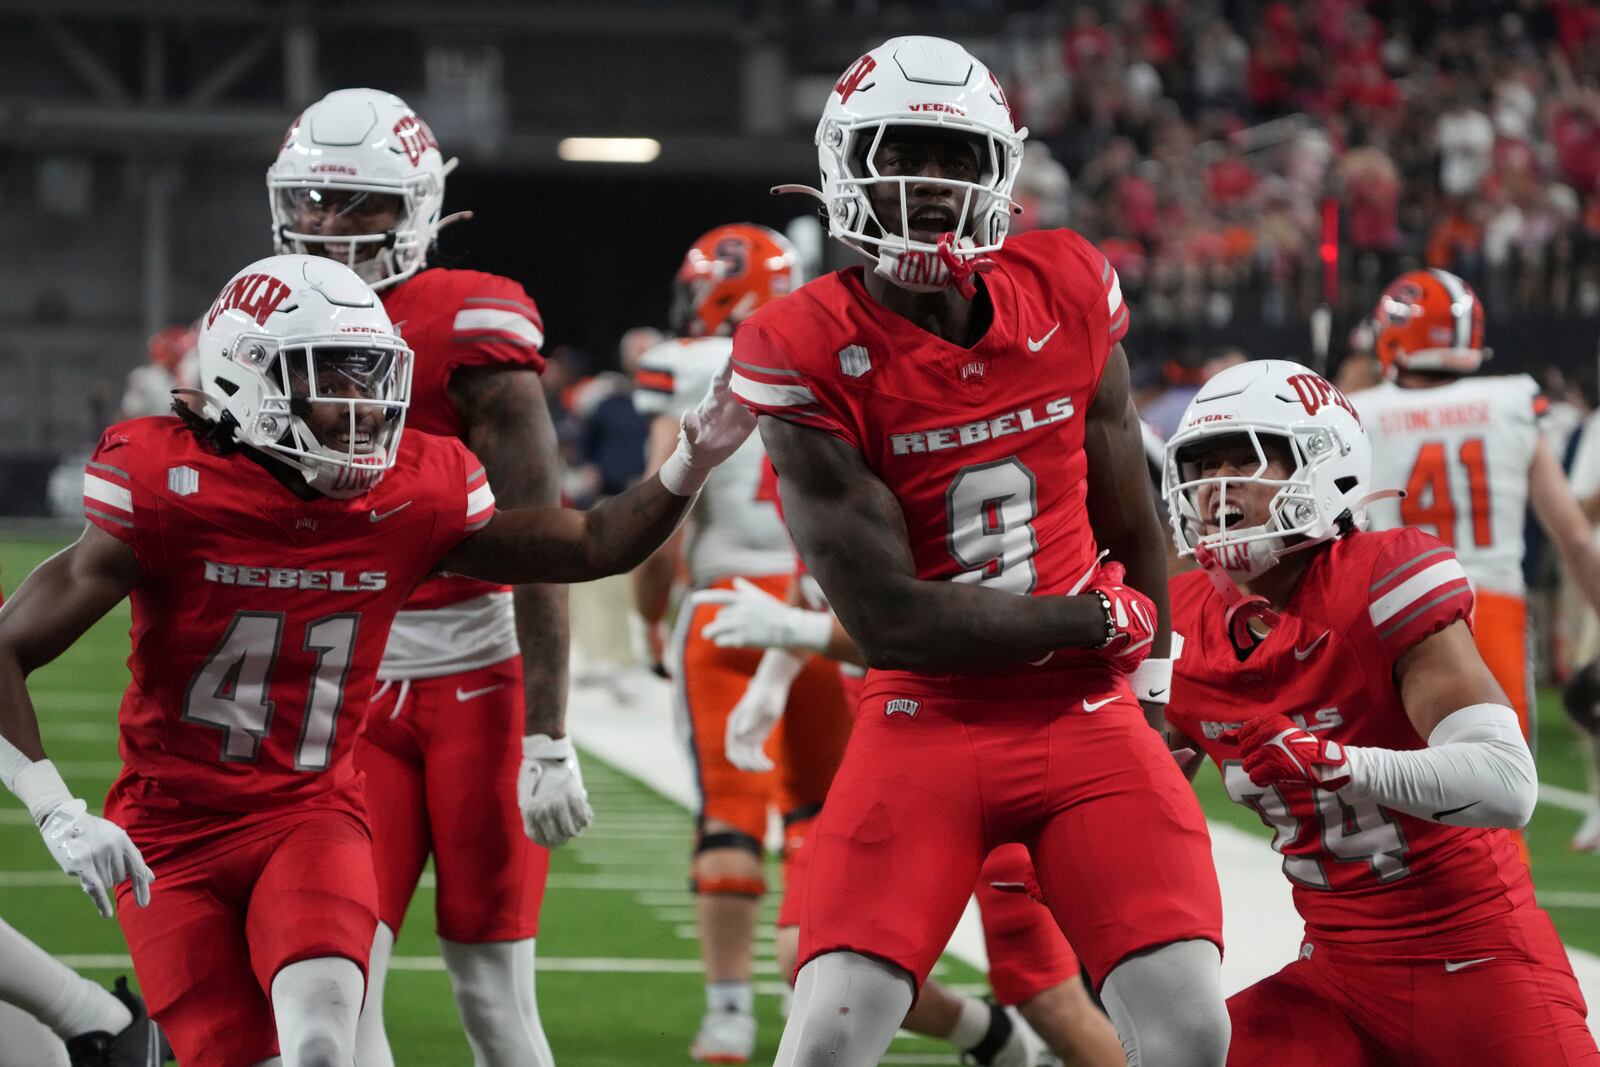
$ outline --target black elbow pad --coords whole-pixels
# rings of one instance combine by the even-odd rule
[[[1581,729],[1591,735],[1600,734],[1600,659],[1586,665],[1575,673],[1563,691],[1563,704],[1569,718]]]

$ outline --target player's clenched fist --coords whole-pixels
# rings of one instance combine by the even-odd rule
[[[1269,715],[1250,721],[1231,733],[1239,746],[1244,770],[1253,783],[1259,786],[1289,783],[1301,783],[1329,791],[1338,791],[1351,781],[1345,750],[1337,741],[1319,738],[1282,715]]]
[[[1108,639],[1099,649],[1119,671],[1131,673],[1149,656],[1157,626],[1157,612],[1153,601],[1137,590],[1123,584],[1125,569],[1121,563],[1108,562],[1084,592],[1103,596],[1108,613]]]
[[[523,737],[523,757],[518,776],[518,802],[527,836],[542,847],[554,848],[579,835],[593,820],[594,816],[583,784],[576,751],[569,738],[553,739],[543,733]]]

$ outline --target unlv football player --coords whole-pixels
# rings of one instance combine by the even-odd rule
[[[759,414],[763,441],[776,466],[788,526],[807,565],[870,668],[845,758],[814,830],[794,1004],[776,1062],[787,1066],[877,1064],[958,919],[987,854],[1008,841],[1028,846],[1045,899],[1105,1000],[1131,1058],[1146,1065],[1221,1065],[1228,1041],[1220,978],[1220,902],[1205,823],[1194,796],[1142,712],[1128,674],[1166,648],[1164,539],[1145,482],[1145,463],[1120,342],[1129,320],[1111,264],[1071,231],[1040,231],[1005,240],[1022,140],[996,78],[959,45],[936,38],[895,38],[858,59],[831,90],[816,136],[830,232],[874,264],[830,274],[759,310],[734,334],[734,391]],[[1164,697],[1166,660],[1136,681],[1141,696]],[[1102,544],[1129,566],[1100,563]]]
[[[1234,1030],[1229,1065],[1561,1065],[1600,1063],[1568,960],[1509,831],[1530,818],[1537,793],[1535,767],[1516,717],[1471,639],[1473,589],[1450,547],[1419,529],[1361,532],[1370,482],[1370,444],[1346,397],[1323,378],[1287,360],[1265,360],[1228,369],[1199,390],[1166,448],[1165,488],[1178,548],[1203,566],[1172,580],[1173,630],[1183,641],[1166,716],[1180,736],[1215,760],[1230,798],[1255,810],[1271,828],[1307,932],[1297,961],[1228,1000]]]
[[[482,1067],[552,1063],[538,1013],[533,979],[535,939],[551,848],[579,833],[592,817],[571,743],[564,735],[568,642],[564,589],[524,585],[514,591],[456,575],[427,580],[401,609],[386,646],[368,728],[357,743],[356,765],[365,775],[379,885],[379,914],[359,1041],[363,1067],[393,1064],[382,1019],[384,979],[396,936],[430,853],[435,859],[437,930],[466,1035]],[[498,501],[506,507],[557,502],[560,463],[541,383],[543,326],[535,304],[517,282],[493,274],[426,266],[453,160],[445,161],[428,126],[396,96],[369,89],[345,89],[308,106],[293,124],[267,177],[277,251],[323,255],[347,264],[381,293],[386,310],[415,354],[408,425],[465,441],[482,461]]]
[[[1484,347],[1484,309],[1474,290],[1452,273],[1432,269],[1406,272],[1387,287],[1373,312],[1374,347],[1387,381],[1351,399],[1373,446],[1373,485],[1405,490],[1404,498],[1375,503],[1370,512],[1375,530],[1409,526],[1426,530],[1451,547],[1472,584],[1475,597],[1473,631],[1480,653],[1517,713],[1525,737],[1534,740],[1533,675],[1529,659],[1529,621],[1523,572],[1525,522],[1529,506],[1557,551],[1565,572],[1595,608],[1600,611],[1600,552],[1559,462],[1540,430],[1538,417],[1547,404],[1528,375],[1477,376],[1490,351]],[[1575,848],[1600,848],[1600,810],[1598,806],[1574,839]]]
[[[657,476],[586,514],[542,505],[498,512],[482,465],[459,440],[404,431],[413,353],[395,333],[376,295],[349,269],[325,258],[296,255],[259,260],[230,280],[205,317],[200,334],[201,387],[178,415],[137,419],[107,429],[87,468],[84,495],[88,523],[79,541],[37,568],[0,611],[0,778],[31,811],[54,858],[109,912],[112,892],[146,1000],[185,1067],[259,1065],[280,1054],[291,1064],[349,1065],[378,905],[366,811],[352,754],[393,616],[418,582],[441,569],[493,582],[578,581],[630,569],[670,535],[712,467],[742,443],[753,421],[719,382],[703,404],[685,416],[679,446]],[[120,712],[122,770],[100,819],[72,794],[43,751],[25,677],[57,656],[125,596],[133,598],[131,678]]]

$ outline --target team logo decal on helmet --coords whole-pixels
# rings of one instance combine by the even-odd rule
[[[799,254],[785,236],[763,226],[743,223],[719,226],[698,238],[689,249],[675,277],[670,320],[673,331],[684,338],[725,334],[762,305],[797,288],[801,282]]]
[[[409,400],[413,353],[396,333],[377,295],[347,267],[322,256],[288,255],[266,258],[243,269],[224,287],[203,319],[199,339],[200,387],[183,391],[198,398],[201,416],[216,421],[242,443],[266,453],[300,471],[311,486],[329,497],[354,497],[369,491],[395,462]]]
[[[1476,371],[1491,354],[1483,345],[1484,317],[1482,305],[1472,288],[1451,272],[1435,269],[1409,271],[1393,281],[1380,297],[1372,315],[1375,352],[1387,377],[1392,378],[1402,370],[1430,373],[1465,374]]]
[[[1297,363],[1280,360],[1261,360],[1234,366],[1217,375],[1196,394],[1164,452],[1163,487],[1180,556],[1200,556],[1239,581],[1269,570],[1286,553],[1344,535],[1362,524],[1367,504],[1386,494],[1370,494],[1371,446],[1351,404],[1335,386]],[[1201,459],[1220,444],[1246,441],[1255,454],[1255,470],[1236,474],[1203,475]],[[1245,527],[1237,495],[1246,484],[1275,486],[1266,522]],[[1266,476],[1273,455],[1287,457],[1289,469],[1283,477]]]
[[[900,37],[889,40],[855,61],[833,86],[815,135],[821,174],[821,189],[798,185],[778,186],[774,192],[804,192],[823,200],[831,235],[876,262],[876,271],[902,288],[930,292],[957,285],[970,296],[970,275],[990,265],[985,256],[1002,246],[1014,207],[1010,197],[1027,131],[1016,126],[1009,104],[993,73],[957,43],[933,37]],[[953,132],[970,138],[977,152],[978,174],[976,181],[881,174],[875,156],[889,129],[906,127]],[[953,230],[934,243],[909,239],[908,184],[942,184],[954,192],[960,209]],[[897,192],[898,220],[879,219],[868,194],[877,187],[893,187]]]
[[[420,270],[439,229],[458,216],[440,221],[446,176],[455,168],[456,160],[445,161],[430,129],[398,96],[372,89],[338,89],[305,110],[291,126],[267,175],[275,248],[281,253],[319,254],[341,261],[376,289],[391,285]]]

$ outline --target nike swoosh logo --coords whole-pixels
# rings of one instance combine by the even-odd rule
[[[456,697],[459,702],[466,702],[488,694],[504,688],[505,682],[480,689],[469,691],[464,690],[458,687]]]
[[[1059,320],[1042,338],[1035,340],[1030,336],[1027,341],[1030,352],[1038,352],[1050,339],[1059,328]]]
[[[1083,711],[1092,712],[1118,699],[1114,696],[1097,701],[1092,703],[1086,698],[1082,700]]]
[[[375,523],[383,521],[404,510],[410,506],[414,502],[409,500],[404,503],[388,511],[380,513],[374,508],[369,514],[369,521]]]
[[[1303,661],[1308,658],[1329,634],[1331,631],[1326,630],[1303,649],[1296,647],[1293,651],[1295,657],[1297,661]]]
[[[1479,801],[1474,801],[1458,807],[1436,812],[1432,815],[1433,820],[1438,821],[1449,815],[1455,814],[1468,809],[1479,803]]]
[[[1487,957],[1476,959],[1456,962],[1447,960],[1444,964],[1444,968],[1447,973],[1454,973],[1465,968],[1495,960],[1498,957]]]
[[[1153,700],[1157,699],[1168,691],[1166,687],[1158,690],[1152,689],[1146,693],[1144,699]]]

